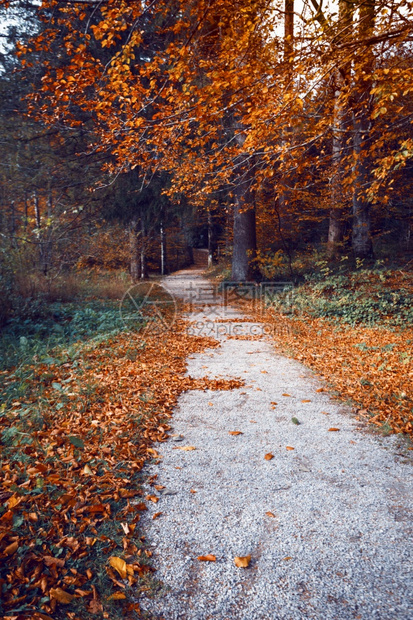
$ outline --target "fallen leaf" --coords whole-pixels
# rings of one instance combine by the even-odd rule
[[[156,458],[161,458],[157,451],[156,450],[151,448],[147,448],[147,452]]]
[[[248,556],[240,557],[235,557],[234,560],[235,565],[240,568],[246,568],[248,567],[251,560],[251,556],[249,554]]]
[[[267,453],[264,457],[264,459],[268,461],[274,458],[274,455],[271,453]]]
[[[93,471],[91,469],[88,464],[86,464],[83,469],[83,471],[82,473],[86,475],[93,475]]]
[[[174,447],[173,449],[185,451],[191,451],[196,450],[196,447],[192,446],[185,446],[181,447]]]
[[[4,550],[4,554],[6,555],[10,555],[14,554],[17,550],[19,546],[18,542],[16,541],[7,546]]]
[[[308,403],[312,401],[309,399],[304,399],[300,402],[304,403]]]
[[[293,559],[292,558],[291,556],[287,556],[282,559],[286,561]]]
[[[107,600],[122,600],[126,599],[126,597],[125,593],[119,591],[114,593],[107,598]]]
[[[270,517],[275,518],[276,518],[276,515],[270,511],[267,511],[265,514]]]
[[[216,560],[216,556],[211,554],[209,554],[205,556],[198,556],[197,560],[198,559],[200,561],[211,562],[215,562]]]
[[[195,494],[197,491],[193,489],[190,489],[190,493]]]
[[[59,602],[63,604],[70,604],[74,597],[71,594],[60,588],[51,588],[49,594],[50,598],[56,599]]]
[[[229,434],[235,436],[241,435],[244,433],[240,431],[229,431]]]
[[[131,532],[129,531],[131,531],[129,527],[128,523],[121,523],[121,526],[126,536],[127,535]]]
[[[321,413],[325,415],[330,415],[330,413],[328,412],[322,411]]]
[[[143,511],[147,510],[147,507],[145,503],[144,502],[140,502],[136,504],[134,504],[135,509],[138,511]]]
[[[23,497],[17,497],[16,495],[12,495],[14,496],[10,497],[7,503],[9,509],[11,509],[18,505],[21,501],[22,501]]]
[[[154,513],[154,514],[152,518],[153,520],[157,518],[163,514],[162,512],[158,512]]]
[[[152,502],[156,504],[159,500],[159,497],[158,497],[154,495],[148,495],[144,498],[147,500]]]
[[[286,397],[290,397],[291,395],[287,393],[283,393],[282,396]]]
[[[51,566],[64,567],[65,563],[65,560],[60,558],[56,558],[52,556],[44,556],[42,559],[46,566]]]
[[[328,431],[332,431],[335,432],[341,430],[338,428],[332,427],[328,429]]]
[[[254,420],[250,420],[250,423],[258,423]]]
[[[275,405],[279,404],[277,402],[273,401],[272,400],[270,404],[275,406]]]
[[[295,449],[295,448],[290,446],[286,446],[286,450],[290,450],[290,451]]]
[[[325,390],[324,388],[320,388],[315,391],[318,393],[320,393],[325,391]]]
[[[118,573],[122,579],[126,579],[127,575],[134,575],[134,570],[133,566],[129,565],[121,558],[112,555],[109,559],[110,566],[114,568]]]
[[[295,417],[292,417],[291,419],[292,423],[296,425],[300,425],[300,424],[299,420]]]

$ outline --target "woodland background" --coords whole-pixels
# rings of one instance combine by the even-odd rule
[[[138,525],[140,511],[156,496],[143,497],[140,472],[145,461],[158,458],[152,442],[166,440],[171,412],[181,391],[200,388],[185,377],[186,355],[217,343],[203,338],[189,338],[181,321],[160,341],[128,333],[120,318],[119,302],[133,282],[153,280],[192,263],[194,249],[207,247],[209,274],[219,280],[292,282],[295,288],[269,300],[265,320],[275,325],[276,345],[321,373],[332,393],[347,401],[381,433],[413,434],[413,236],[413,18],[413,2],[402,0],[343,0],[328,4],[314,0],[146,0],[1,0],[0,109],[0,432],[1,454],[0,525],[0,615],[6,618],[140,618],[138,592],[159,587],[151,576],[150,554]],[[211,389],[230,389],[237,386],[215,383]]]

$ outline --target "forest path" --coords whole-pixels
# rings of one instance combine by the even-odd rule
[[[259,324],[226,322],[228,316],[200,270],[186,270],[165,278],[164,283],[176,296],[202,295],[208,306],[195,308],[190,317],[195,332],[218,337],[220,346],[189,357],[188,372],[192,377],[242,378],[246,386],[228,391],[190,391],[181,396],[172,420],[172,439],[157,446],[163,460],[147,469],[164,488],[156,492],[160,502],[151,504],[141,523],[153,548],[156,576],[166,587],[156,599],[144,598],[141,607],[166,620],[182,619],[263,620],[329,619],[402,620],[413,619],[412,582],[413,533],[412,524],[413,471],[396,437],[382,438],[365,431],[346,407],[331,399],[313,373],[296,361],[278,355],[269,339],[249,340],[228,338],[228,330],[238,325],[241,336],[261,331]],[[236,568],[234,557],[252,555],[249,568]],[[217,562],[201,562],[196,557],[214,554]],[[175,449],[194,445],[193,452]],[[265,454],[272,453],[274,458],[265,461]],[[229,310],[231,319],[241,318]],[[155,512],[163,513],[153,521]],[[232,436],[229,431],[243,432]]]

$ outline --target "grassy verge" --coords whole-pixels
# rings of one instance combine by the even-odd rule
[[[358,406],[360,414],[386,432],[413,434],[413,273],[382,269],[374,270],[362,270],[342,274],[320,273],[293,291],[273,299],[267,310],[265,319],[273,325],[276,333],[283,334],[276,340],[281,348],[323,375],[330,385],[344,398],[349,399]]]
[[[187,355],[218,343],[210,339],[189,337],[181,319],[159,339],[124,332],[119,324],[114,305],[108,300],[77,302],[76,307],[61,305],[43,318],[38,315],[23,327],[16,322],[8,326],[1,343],[4,351],[14,351],[14,357],[8,356],[9,368],[3,358],[0,428],[1,457],[0,464],[0,616],[6,618],[69,618],[73,620],[97,617],[116,619],[145,617],[139,606],[139,593],[156,588],[150,565],[150,555],[139,522],[147,501],[159,501],[155,492],[146,497],[141,486],[143,464],[159,457],[152,443],[166,440],[172,409],[181,391],[196,388],[230,389],[235,386],[221,382],[195,381],[185,376]],[[54,338],[52,321],[63,327]]]

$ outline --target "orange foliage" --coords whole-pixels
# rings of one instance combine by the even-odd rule
[[[66,605],[79,598],[85,598],[90,612],[104,610],[105,592],[98,591],[94,583],[93,555],[96,542],[105,543],[103,554],[111,557],[105,573],[115,586],[126,587],[119,579],[122,569],[130,585],[151,569],[141,559],[138,526],[141,511],[146,509],[137,475],[146,461],[159,456],[151,444],[165,441],[170,427],[167,421],[180,393],[192,389],[230,389],[244,385],[239,381],[193,379],[185,375],[186,357],[190,354],[218,344],[214,339],[187,336],[185,323],[178,320],[173,332],[166,333],[162,339],[132,340],[130,334],[121,335],[103,345],[89,347],[78,360],[60,365],[39,365],[25,395],[23,406],[37,405],[41,392],[43,421],[36,427],[36,422],[24,420],[19,437],[27,437],[27,430],[35,441],[15,443],[11,449],[4,447],[0,473],[1,478],[0,497],[6,509],[0,516],[0,557],[5,564],[4,581],[9,586],[2,599],[5,611],[27,604],[26,613],[54,613],[58,603]],[[1,417],[1,430],[6,432],[15,422],[21,403],[14,402],[11,411]],[[104,524],[114,518],[118,521],[120,535],[106,536]],[[79,392],[84,386],[83,373],[97,385],[88,397]],[[71,386],[64,401],[59,385]],[[120,539],[125,559],[118,558]],[[14,379],[4,372],[2,380],[10,382]],[[50,596],[50,602],[40,602],[41,596]],[[115,504],[117,515],[112,515]],[[17,521],[19,529],[12,528]],[[115,593],[112,598],[121,599]]]

